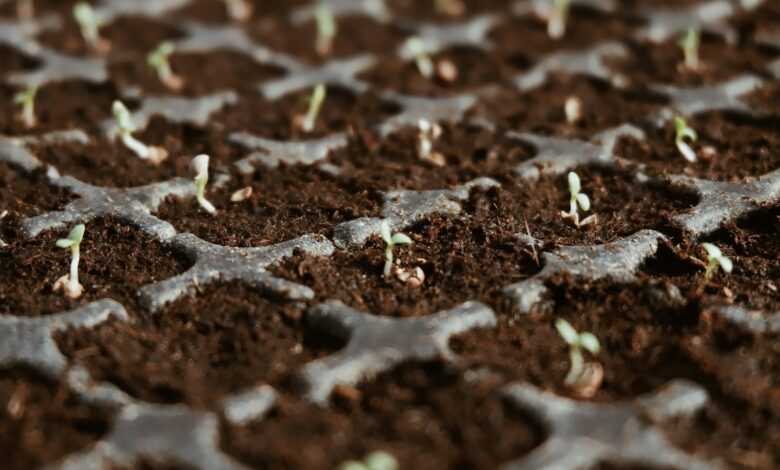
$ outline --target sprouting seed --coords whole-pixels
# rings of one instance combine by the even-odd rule
[[[691,27],[681,39],[678,44],[682,48],[684,55],[684,66],[690,70],[698,70],[699,66],[699,56],[700,32],[698,28]]]
[[[579,97],[575,96],[570,96],[565,100],[564,108],[566,119],[569,124],[573,124],[579,121],[582,117],[582,101]]]
[[[252,14],[253,8],[252,4],[245,0],[224,0],[227,8],[228,15],[233,19],[237,21],[245,21],[249,19]]]
[[[330,8],[324,2],[320,2],[317,6],[315,12],[315,18],[317,29],[316,50],[319,55],[324,56],[329,55],[332,49],[333,42],[337,33],[337,24]]]
[[[26,127],[31,128],[36,126],[37,122],[35,114],[35,108],[34,106],[38,88],[37,86],[32,86],[14,95],[13,99],[14,103],[22,106],[21,118]]]
[[[192,159],[192,167],[196,174],[194,180],[196,188],[196,198],[200,206],[210,214],[215,215],[217,211],[213,204],[205,198],[205,189],[208,182],[208,176],[209,156],[205,154],[201,154]]]
[[[708,263],[705,270],[704,276],[707,281],[711,279],[715,272],[719,267],[725,273],[730,273],[733,269],[733,263],[731,259],[722,254],[721,250],[716,245],[709,243],[703,243],[702,245],[707,253],[707,259]]]
[[[320,112],[323,103],[326,97],[326,88],[324,84],[318,84],[315,88],[309,100],[309,106],[306,114],[301,122],[301,129],[305,132],[312,132],[315,127],[316,120]]]
[[[391,230],[388,221],[383,219],[380,230],[382,238],[386,244],[385,253],[385,263],[383,273],[385,277],[390,276],[391,270],[394,260],[393,250],[396,245],[412,244],[412,240],[407,235],[400,233],[391,234]]]
[[[693,149],[689,146],[688,141],[695,142],[698,138],[696,131],[688,126],[684,118],[677,116],[675,119],[675,143],[678,150],[687,161],[692,162],[696,162],[697,160],[696,154]]]
[[[177,91],[181,89],[183,85],[183,79],[174,73],[171,68],[169,59],[170,55],[174,53],[175,49],[173,43],[166,41],[159,44],[158,47],[148,54],[147,59],[147,64],[155,70],[161,82],[172,90]]]
[[[436,123],[432,123],[426,119],[419,119],[418,124],[417,153],[419,158],[423,160],[428,161],[438,166],[443,166],[446,162],[443,156],[439,153],[433,151],[433,144],[441,135],[442,131],[440,126]]]
[[[388,453],[383,451],[374,451],[369,454],[361,461],[348,461],[343,463],[339,466],[339,470],[397,470],[400,468],[398,462],[395,457]]]
[[[561,216],[566,219],[571,219],[576,227],[584,226],[597,220],[597,215],[592,215],[582,220],[579,217],[578,208],[586,212],[590,210],[591,205],[590,200],[587,194],[581,192],[581,182],[579,176],[574,172],[569,172],[567,177],[570,196],[570,207],[569,212],[561,211]]]
[[[583,349],[594,355],[598,354],[600,350],[600,345],[598,340],[592,333],[588,332],[578,333],[568,321],[558,318],[555,323],[555,327],[562,338],[570,347],[570,368],[565,379],[565,385],[570,386],[575,385],[583,374],[585,364],[582,351]]]
[[[112,110],[118,129],[118,134],[124,145],[134,152],[140,158],[154,164],[158,164],[166,158],[168,154],[166,150],[160,147],[152,146],[148,146],[133,137],[131,134],[137,130],[131,116],[125,105],[120,100],[113,101]]]
[[[66,295],[71,298],[79,298],[83,291],[83,288],[79,282],[78,277],[78,268],[80,257],[80,244],[82,241],[85,230],[85,224],[77,224],[70,232],[67,238],[63,239],[59,239],[55,242],[57,247],[71,250],[71,255],[70,274],[63,276],[56,281],[54,287],[54,291],[63,290]]]
[[[423,76],[427,78],[432,78],[434,71],[434,65],[424,42],[418,37],[414,36],[406,40],[403,46],[402,46],[408,56],[414,58],[418,69]]]
[[[79,26],[82,36],[87,44],[94,50],[102,53],[107,51],[109,47],[109,43],[99,35],[99,28],[103,25],[103,21],[98,17],[91,5],[85,2],[78,2],[73,9],[73,16]]]
[[[554,39],[561,39],[565,34],[569,11],[570,4],[570,0],[554,0],[553,8],[548,19],[547,30],[550,37]]]

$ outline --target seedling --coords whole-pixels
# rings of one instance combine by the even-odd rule
[[[597,221],[597,217],[595,214],[587,217],[581,221],[579,217],[578,208],[586,212],[590,210],[590,199],[586,194],[581,192],[581,184],[579,176],[574,172],[568,172],[568,184],[570,195],[570,208],[568,213],[561,210],[561,216],[565,219],[571,219],[576,227],[580,227]]]
[[[168,154],[166,150],[160,147],[146,145],[133,137],[131,134],[137,130],[131,116],[125,105],[120,101],[117,100],[113,102],[112,111],[118,127],[118,134],[124,145],[134,152],[140,158],[148,161],[153,164],[158,164],[166,158]]]
[[[548,19],[547,30],[550,37],[554,39],[559,39],[563,37],[565,33],[569,10],[571,0],[554,0],[553,8]]]
[[[438,166],[442,166],[446,163],[444,158],[439,152],[433,152],[433,147],[434,141],[440,137],[442,131],[440,126],[425,119],[418,120],[418,128],[419,130],[417,142],[417,149],[418,157],[423,160],[428,161]]]
[[[323,103],[326,97],[326,88],[324,84],[318,84],[315,88],[309,100],[309,104],[308,109],[305,115],[301,120],[299,115],[300,128],[305,132],[311,132],[315,129],[315,124]]]
[[[79,26],[82,36],[89,47],[95,51],[101,53],[106,53],[111,46],[108,41],[100,37],[99,30],[103,25],[103,21],[98,17],[91,5],[85,2],[78,2],[73,9],[73,16]]]
[[[730,273],[733,269],[733,263],[730,258],[726,257],[716,245],[709,243],[703,243],[702,245],[707,253],[707,260],[708,262],[705,270],[704,277],[706,281],[710,280],[719,267],[726,274]]]
[[[34,105],[36,94],[37,96],[38,86],[31,86],[25,90],[14,95],[13,99],[15,104],[22,106],[21,119],[27,128],[31,128],[36,126],[37,122]]]
[[[224,0],[227,10],[229,16],[233,19],[237,21],[246,21],[251,17],[253,10],[252,4],[245,0]]]
[[[565,101],[564,108],[567,122],[570,124],[574,124],[579,121],[582,117],[582,100],[575,96],[571,96]]]
[[[170,89],[176,91],[181,89],[184,82],[182,78],[174,74],[170,66],[169,57],[175,50],[173,43],[166,41],[161,43],[158,47],[148,54],[147,59],[147,64],[155,70],[161,82]]]
[[[415,58],[416,65],[421,74],[422,75],[427,78],[432,78],[434,71],[434,65],[432,60],[424,43],[420,38],[415,36],[407,39],[402,47],[407,51],[408,55]]]
[[[598,340],[592,333],[588,332],[578,333],[569,322],[563,319],[556,319],[555,326],[562,339],[570,346],[570,368],[564,382],[568,386],[576,386],[585,372],[585,362],[583,356],[583,349],[589,352],[593,355],[597,355],[600,350],[600,345]]]
[[[386,277],[390,276],[391,271],[394,260],[393,250],[396,245],[412,244],[412,240],[407,235],[400,233],[391,234],[391,230],[388,221],[383,219],[381,226],[381,234],[382,238],[386,244],[385,253],[385,262],[383,274]]]
[[[681,39],[678,44],[682,48],[684,55],[684,64],[687,69],[695,71],[699,69],[699,57],[700,31],[696,28],[691,27]]]
[[[315,18],[317,29],[316,50],[319,55],[324,56],[329,55],[332,49],[333,42],[337,32],[337,27],[335,19],[329,7],[324,2],[320,2],[317,6],[315,12]]]
[[[208,175],[209,155],[201,154],[192,159],[192,167],[196,174],[194,181],[196,188],[196,198],[200,206],[209,213],[216,216],[217,210],[205,197],[205,189],[208,182]]]
[[[399,465],[395,457],[388,453],[383,451],[374,451],[366,456],[362,461],[348,461],[343,463],[339,466],[339,470],[399,470]]]
[[[59,239],[55,242],[57,247],[71,250],[71,255],[70,274],[62,276],[54,283],[54,291],[62,290],[69,297],[74,299],[80,297],[84,289],[79,282],[78,277],[78,267],[80,256],[80,244],[82,241],[85,230],[85,224],[77,224],[70,232],[67,238],[63,239]]]
[[[698,138],[696,131],[688,126],[684,118],[677,116],[675,119],[675,143],[678,150],[686,160],[693,163],[697,161],[697,157],[695,152],[689,145],[687,141],[695,142]]]

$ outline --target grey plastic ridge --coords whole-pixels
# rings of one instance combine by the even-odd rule
[[[362,380],[391,369],[403,362],[413,360],[422,361],[439,359],[449,361],[456,360],[453,352],[449,349],[448,342],[451,336],[476,328],[487,328],[496,326],[496,317],[490,307],[478,302],[466,302],[454,308],[427,316],[399,319],[372,315],[357,311],[338,301],[330,301],[313,307],[308,311],[307,320],[310,326],[348,341],[342,350],[329,356],[307,363],[300,374],[306,386],[306,395],[309,400],[322,405],[326,404],[331,392],[336,385],[355,385]]]

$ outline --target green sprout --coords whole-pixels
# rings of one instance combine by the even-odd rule
[[[320,112],[323,103],[326,97],[326,88],[324,84],[318,84],[315,88],[309,99],[309,106],[307,112],[303,118],[300,125],[301,129],[305,132],[312,132],[315,127],[316,120]]]
[[[582,351],[583,349],[594,355],[598,354],[600,350],[600,345],[598,340],[592,333],[588,332],[578,333],[568,321],[558,318],[555,323],[555,327],[562,338],[570,347],[570,368],[565,379],[565,385],[570,386],[575,385],[583,374],[585,364]]]
[[[403,47],[410,57],[414,57],[418,69],[423,76],[427,78],[432,78],[434,71],[434,65],[424,42],[420,38],[415,36],[406,40]]]
[[[196,174],[194,181],[196,188],[196,198],[200,206],[210,214],[215,215],[217,211],[213,204],[205,198],[205,189],[208,182],[208,176],[209,156],[205,154],[201,154],[192,159],[192,167]]]
[[[699,57],[700,33],[699,29],[691,27],[681,39],[678,44],[682,48],[684,55],[684,66],[690,70],[698,70],[699,66]]]
[[[548,19],[547,30],[550,37],[554,39],[559,39],[563,37],[565,33],[570,4],[571,0],[554,0],[553,8]]]
[[[579,217],[578,208],[586,212],[590,210],[591,205],[590,200],[587,194],[581,192],[581,183],[578,174],[572,171],[568,173],[568,187],[570,194],[570,207],[569,212],[561,211],[561,216],[565,219],[571,219],[576,227],[580,227],[596,221],[598,216],[592,215],[582,220]]]
[[[317,6],[315,12],[315,17],[317,29],[316,50],[319,55],[324,56],[330,54],[334,39],[337,33],[337,25],[330,8],[324,2],[320,2]]]
[[[362,461],[348,461],[343,463],[339,466],[339,470],[398,470],[400,467],[395,457],[388,453],[383,451],[374,451],[366,456]]]
[[[94,50],[100,52],[106,52],[109,47],[109,43],[99,35],[99,30],[104,21],[100,19],[91,5],[85,2],[78,2],[73,9],[73,16],[79,26],[82,36],[87,44]]]
[[[155,70],[161,82],[172,90],[177,91],[181,89],[183,85],[182,78],[174,74],[170,66],[169,57],[176,50],[172,42],[164,41],[155,49],[147,55],[147,64]]]
[[[67,238],[63,239],[59,239],[55,242],[57,247],[71,250],[71,255],[70,274],[63,276],[57,280],[54,286],[54,291],[62,289],[68,297],[77,298],[82,294],[83,288],[79,282],[78,277],[78,268],[80,256],[80,244],[82,241],[85,230],[85,224],[77,224],[70,232]]]
[[[707,259],[708,263],[705,270],[704,277],[706,281],[709,281],[715,273],[719,267],[724,273],[730,273],[733,269],[733,263],[731,259],[722,254],[721,250],[716,245],[709,243],[703,243],[702,245],[707,253]]]
[[[678,150],[687,161],[692,162],[697,162],[697,157],[693,149],[689,146],[688,141],[695,142],[698,138],[696,131],[688,126],[684,118],[676,116],[674,121],[675,123],[675,143]]]
[[[386,219],[382,221],[380,229],[382,238],[386,244],[385,253],[385,261],[383,273],[385,277],[390,276],[392,267],[394,260],[393,250],[397,244],[398,245],[412,244],[412,240],[407,235],[400,233],[391,234],[390,226]]]
[[[252,14],[253,8],[252,4],[245,0],[224,0],[227,10],[229,17],[237,21],[245,21],[249,19]]]
[[[137,129],[127,108],[121,101],[115,100],[112,106],[112,110],[118,129],[118,134],[124,145],[136,154],[140,158],[154,164],[158,164],[166,158],[168,154],[166,150],[160,147],[148,146],[131,136]]]
[[[30,86],[29,88],[14,95],[13,100],[15,104],[22,106],[21,118],[26,127],[31,128],[36,126],[37,122],[34,105],[38,89],[38,86]]]

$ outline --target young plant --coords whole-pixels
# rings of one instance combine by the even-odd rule
[[[597,215],[591,215],[580,221],[578,208],[586,212],[590,210],[590,199],[586,194],[581,192],[581,184],[579,176],[574,172],[568,172],[568,186],[570,194],[570,208],[568,213],[561,210],[561,216],[565,219],[571,219],[576,227],[580,227],[597,221]]]
[[[698,138],[696,131],[688,126],[684,118],[677,116],[675,119],[675,143],[678,150],[686,160],[693,163],[697,161],[697,156],[693,149],[689,146],[688,141],[695,142]]]
[[[13,99],[14,103],[21,106],[22,110],[20,115],[22,121],[27,128],[32,128],[36,126],[37,122],[34,105],[36,95],[37,95],[38,86],[31,86],[25,90],[14,95]]]
[[[240,21],[247,21],[251,17],[253,10],[253,5],[246,0],[224,0],[228,14],[233,20]]]
[[[563,37],[565,33],[569,10],[571,0],[554,0],[553,8],[548,19],[547,27],[548,35],[554,39],[559,39]]]
[[[297,115],[297,120],[301,129],[305,132],[312,132],[315,127],[316,120],[320,112],[323,103],[326,97],[326,88],[324,84],[318,84],[315,88],[309,99],[309,104],[307,112],[303,117]]]
[[[200,206],[210,214],[216,216],[217,210],[205,197],[205,189],[208,182],[208,174],[209,156],[205,154],[201,154],[192,159],[192,167],[196,174],[194,181],[196,188],[196,198]]]
[[[388,453],[383,451],[374,451],[366,456],[362,461],[348,461],[343,463],[339,466],[339,470],[399,470],[399,465],[395,457]]]
[[[324,56],[329,55],[332,49],[333,42],[337,32],[337,24],[330,8],[324,2],[320,2],[317,6],[315,12],[315,18],[317,29],[316,50],[319,55]]]
[[[386,244],[385,253],[385,263],[383,273],[386,278],[390,276],[394,260],[393,250],[396,245],[412,244],[412,240],[407,235],[400,233],[391,234],[391,230],[388,221],[383,219],[380,230],[382,238]]]
[[[414,36],[406,40],[403,47],[410,56],[415,58],[416,65],[421,74],[422,75],[427,78],[432,78],[434,71],[434,64],[423,41],[418,37]]]
[[[158,47],[148,54],[147,59],[147,64],[156,71],[158,77],[163,84],[173,91],[177,91],[181,89],[184,82],[182,78],[174,74],[170,66],[169,57],[175,50],[174,45],[170,42],[166,41],[161,43]]]
[[[562,338],[570,347],[570,368],[564,381],[567,386],[572,387],[579,383],[585,372],[585,362],[583,356],[583,349],[589,352],[593,355],[597,355],[600,350],[600,345],[598,339],[591,333],[588,332],[578,333],[568,321],[558,318],[555,323],[555,327]]]
[[[118,134],[124,145],[134,152],[140,158],[156,165],[163,161],[168,155],[167,151],[160,147],[146,145],[133,137],[131,134],[137,130],[131,116],[125,105],[120,101],[117,100],[113,102],[112,111],[118,127]]]
[[[699,69],[699,57],[700,33],[699,29],[691,27],[681,39],[678,44],[682,48],[684,55],[684,65],[687,69],[695,71]]]
[[[433,147],[434,141],[438,139],[441,135],[442,130],[438,124],[432,123],[426,119],[420,119],[418,122],[418,129],[417,148],[418,158],[432,163],[438,166],[443,166],[446,162],[443,156],[437,152],[433,152]]]
[[[733,263],[730,258],[726,257],[716,245],[709,243],[703,243],[702,245],[707,253],[707,264],[704,275],[705,281],[708,282],[719,268],[726,274],[730,273],[733,269]]]
[[[102,26],[103,22],[97,15],[91,5],[85,2],[78,2],[73,9],[73,16],[79,26],[82,36],[89,47],[99,53],[106,53],[111,46],[108,41],[100,37],[99,30]]]
[[[565,102],[564,108],[566,119],[569,124],[574,124],[578,122],[582,117],[582,100],[576,96],[569,96]]]
[[[78,267],[80,256],[80,244],[82,241],[85,230],[85,224],[77,224],[70,232],[67,238],[56,240],[56,246],[58,247],[71,250],[71,256],[70,273],[61,277],[54,283],[54,291],[62,290],[69,297],[74,299],[80,297],[84,289],[79,282],[78,277]]]

